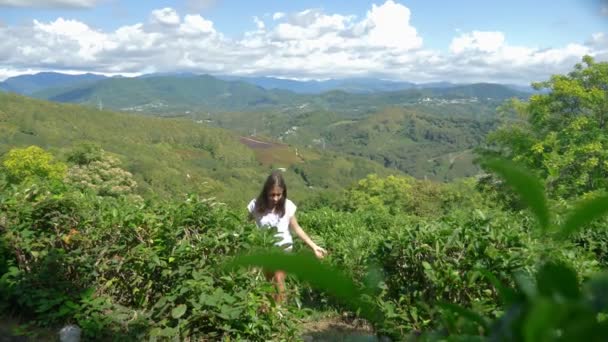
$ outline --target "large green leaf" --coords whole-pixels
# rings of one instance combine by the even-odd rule
[[[364,317],[373,322],[378,322],[381,318],[380,312],[373,306],[363,300],[364,295],[369,295],[373,297],[368,289],[361,289],[356,286],[353,281],[337,269],[319,261],[314,256],[309,253],[298,253],[288,254],[281,251],[271,251],[267,252],[259,252],[236,257],[225,266],[229,269],[241,266],[256,266],[261,267],[268,271],[282,270],[295,276],[301,280],[307,282],[312,286],[322,290],[330,294],[350,307],[353,311],[358,312]]]
[[[608,195],[591,199],[584,201],[577,205],[567,217],[560,230],[560,236],[565,237],[581,228],[582,227],[596,219],[608,213]]]
[[[533,213],[537,218],[542,231],[546,230],[550,223],[550,218],[546,198],[544,194],[544,187],[539,179],[530,172],[517,164],[510,161],[498,159],[489,159],[482,163],[489,169],[493,171],[503,178],[506,183],[512,188],[530,208]]]
[[[528,313],[524,325],[524,339],[526,342],[549,341],[557,339],[556,330],[563,312],[562,308],[553,301],[545,298],[541,298],[533,303],[532,307]]]
[[[187,307],[185,304],[181,304],[179,305],[173,309],[171,313],[173,318],[179,318],[184,315],[187,309]]]
[[[539,271],[536,276],[537,280],[538,293],[544,296],[551,297],[559,296],[564,298],[576,300],[580,297],[580,292],[576,272],[570,268],[560,264],[550,263],[546,263]]]
[[[590,305],[596,313],[608,311],[608,272],[603,272],[595,275],[585,283],[584,288],[588,298],[590,302]]]

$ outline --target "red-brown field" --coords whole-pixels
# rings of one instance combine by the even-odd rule
[[[300,156],[296,155],[296,150],[288,145],[274,142],[264,141],[256,137],[240,137],[239,141],[253,150],[258,161],[264,165],[273,165],[276,167],[288,167],[293,164],[301,162]]]

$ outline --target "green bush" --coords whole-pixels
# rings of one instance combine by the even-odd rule
[[[192,196],[181,202],[148,204],[131,202],[127,197],[100,197],[68,188],[59,188],[41,184],[36,186],[16,188],[12,196],[1,197],[0,207],[6,222],[2,235],[9,270],[0,277],[0,290],[4,304],[41,324],[58,324],[71,320],[85,327],[85,336],[98,338],[105,330],[105,338],[128,336],[133,338],[187,336],[215,339],[229,336],[246,339],[272,339],[293,337],[296,331],[289,309],[272,307],[269,296],[272,289],[258,271],[226,273],[216,267],[228,256],[272,243],[271,238],[215,202]],[[265,314],[259,312],[263,306],[271,307]],[[277,309],[287,318],[280,319]]]
[[[19,149],[12,149],[3,157],[2,165],[6,173],[7,179],[13,183],[20,183],[24,181],[37,178],[48,179],[61,180],[66,172],[67,166],[61,162],[55,161],[53,155],[37,146],[28,146],[30,147]]]

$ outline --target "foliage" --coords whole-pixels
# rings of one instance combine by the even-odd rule
[[[392,176],[381,178],[373,173],[345,190],[341,208],[350,211],[386,212],[393,215],[400,214],[405,214],[423,217],[436,217],[446,214],[457,206],[473,206],[482,201],[471,186],[465,181],[448,185],[425,180],[419,180],[412,177]]]
[[[305,281],[313,286],[324,289],[327,292],[349,306],[352,311],[359,312],[365,317],[377,323],[381,322],[383,318],[377,308],[369,304],[363,299],[365,296],[369,298],[372,294],[371,292],[367,293],[358,288],[355,283],[341,272],[327,265],[320,263],[314,256],[309,253],[303,253],[287,255],[281,251],[275,251],[271,252],[259,252],[248,255],[242,255],[225,266],[229,269],[233,269],[239,266],[259,266],[271,271],[282,270],[297,276],[300,280]]]
[[[443,232],[420,226],[406,230],[391,230],[398,235],[372,241],[379,246],[378,255],[386,275],[382,291],[377,300],[378,309],[384,313],[384,320],[377,320],[365,302],[351,301],[351,305],[376,324],[376,328],[394,336],[404,336],[408,329],[433,327],[429,324],[438,316],[432,305],[437,303],[444,311],[441,315],[448,333],[453,336],[485,336],[501,340],[566,340],[589,338],[602,340],[608,337],[608,323],[599,317],[608,313],[608,303],[605,298],[608,288],[606,275],[592,275],[581,291],[576,269],[587,279],[593,270],[593,264],[583,260],[567,260],[568,253],[561,253],[559,240],[539,242],[530,231],[503,228],[509,224],[503,221],[495,227],[480,228],[489,222],[484,214],[479,214],[480,221],[458,229],[447,229]],[[288,259],[280,255],[259,255],[238,258],[236,263],[282,267],[301,276],[312,284],[334,294],[340,285],[352,288],[355,283],[346,283],[337,273],[320,264],[314,265],[302,258]],[[587,217],[597,218],[608,211],[608,206],[604,197],[600,197],[577,206],[562,225],[556,225],[550,221],[547,206],[537,206],[532,212],[536,216],[544,236],[549,230],[556,239],[577,230],[592,220]],[[494,160],[486,165],[498,172],[517,192],[528,203],[544,199],[544,190],[540,182],[520,167],[504,161]],[[365,293],[374,293],[373,288],[364,283],[359,294],[361,300]],[[513,282],[504,287],[499,279],[508,279],[514,274]],[[430,333],[422,338],[435,339],[437,333]],[[501,299],[504,309],[496,307],[497,298]],[[485,317],[488,313],[497,318],[493,321]],[[461,306],[473,306],[474,312]],[[458,317],[466,318],[466,322],[459,321]],[[330,278],[320,282],[319,277]]]
[[[314,148],[319,151],[335,151],[369,159],[391,169],[397,169],[415,177],[443,181],[475,175],[479,172],[479,168],[473,164],[472,148],[479,146],[484,140],[487,133],[496,128],[497,122],[494,112],[496,105],[492,103],[474,103],[466,104],[445,102],[446,104],[425,104],[409,103],[403,106],[392,106],[387,103],[379,104],[368,110],[364,105],[342,112],[338,107],[332,107],[327,110],[313,110],[307,107],[279,112],[225,113],[201,117],[212,125],[231,129],[247,135],[256,133],[280,139],[285,142],[297,146]]]
[[[12,149],[4,158],[2,164],[7,174],[8,180],[13,183],[19,183],[36,178],[51,179],[58,180],[62,179],[66,171],[66,165],[60,162],[54,160],[54,156],[37,146],[28,146],[30,147],[19,149]]]
[[[581,292],[579,277],[574,269],[556,260],[554,246],[550,244],[544,251],[544,258],[548,259],[536,273],[534,282],[528,278],[520,276],[515,278],[517,285],[515,290],[503,287],[498,282],[494,281],[502,296],[505,307],[505,314],[494,322],[487,333],[494,339],[522,340],[527,341],[550,340],[579,340],[583,339],[602,340],[608,338],[608,322],[601,316],[608,314],[608,302],[604,296],[608,291],[608,279],[605,273],[596,274],[589,278]],[[508,184],[513,187],[526,203],[532,203],[539,200],[539,195],[544,198],[544,189],[539,180],[527,173],[515,172],[513,165],[504,161],[492,161],[490,168],[498,171]],[[570,213],[563,224],[554,226],[552,236],[558,238],[566,236],[608,212],[608,203],[603,196],[580,204]],[[545,232],[550,223],[548,208],[538,205],[532,211],[540,224],[541,232]],[[482,317],[476,321],[485,321]],[[528,188],[520,186],[525,183]]]
[[[549,195],[553,198],[573,198],[598,190],[605,190],[608,185],[608,150],[606,130],[608,106],[608,94],[606,87],[608,76],[608,62],[595,62],[591,57],[585,56],[582,63],[576,65],[573,71],[566,75],[554,75],[550,80],[534,85],[540,89],[549,89],[546,93],[533,95],[527,103],[516,101],[504,107],[504,112],[516,113],[520,118],[514,118],[512,114],[506,116],[503,126],[488,137],[491,148],[486,153],[498,154],[509,159],[516,160],[537,171],[546,185]]]
[[[67,157],[67,161],[74,164],[79,165],[87,165],[95,161],[100,161],[103,156],[103,150],[99,144],[88,142],[83,143],[75,146],[70,152]]]
[[[296,332],[291,311],[270,306],[270,291],[259,271],[226,273],[216,267],[221,261],[237,252],[272,244],[270,236],[242,222],[218,203],[193,196],[179,202],[151,204],[133,202],[126,197],[98,197],[68,187],[38,182],[34,187],[18,187],[13,192],[5,187],[0,202],[0,212],[5,221],[1,235],[7,272],[0,276],[3,306],[45,325],[71,321],[83,327],[88,338],[155,338],[195,336],[207,339],[227,338],[254,339],[290,338]],[[260,311],[263,307],[272,308],[264,313]],[[286,318],[280,320],[279,309]]]
[[[599,173],[590,172],[594,186],[575,188],[577,174],[572,165],[560,170],[559,177],[551,179],[546,157],[526,150],[538,139],[556,133],[568,135],[564,123],[581,117],[601,122],[601,114],[594,111],[603,74],[604,65],[585,58],[586,68],[577,67],[571,75],[551,79],[552,92],[501,108],[503,119],[511,121],[511,131],[499,130],[502,147],[485,152],[491,155],[506,155],[508,159],[482,159],[482,166],[493,174],[483,186],[494,195],[485,198],[475,191],[475,178],[445,185],[376,171],[364,159],[311,150],[302,151],[299,162],[284,173],[290,185],[290,197],[300,203],[300,194],[328,187],[314,202],[302,201],[297,219],[316,242],[330,250],[325,260],[318,261],[302,251],[306,246],[296,240],[294,256],[264,252],[273,244],[272,234],[246,221],[242,196],[256,193],[267,169],[258,165],[254,154],[230,133],[177,120],[131,118],[121,114],[84,110],[80,107],[45,105],[9,95],[1,95],[0,122],[2,149],[38,139],[45,146],[58,146],[75,169],[102,162],[110,155],[123,157],[138,183],[158,196],[136,201],[125,191],[103,196],[46,173],[15,183],[7,166],[0,170],[0,309],[3,314],[17,315],[39,325],[78,323],[88,339],[295,340],[299,334],[301,318],[321,309],[344,310],[371,320],[376,332],[400,340],[571,340],[608,338],[607,219],[608,203]],[[273,288],[258,269],[221,268],[228,263],[286,269],[296,276],[287,278],[291,301],[284,307],[271,302]],[[194,195],[161,198],[163,188],[200,189],[179,179],[185,170],[200,170],[200,175],[191,174],[213,194],[226,189],[234,198],[233,207]],[[559,159],[595,138],[577,130],[571,147],[562,138],[559,151],[549,155]],[[389,112],[374,129],[398,132],[403,121]],[[68,120],[43,121],[54,111],[72,111]],[[84,136],[100,145],[72,146]],[[514,206],[505,211],[494,199],[505,198]],[[326,101],[340,101],[344,93],[324,94]],[[125,133],[119,139],[104,135],[104,130]],[[80,125],[79,135],[74,133],[62,125]],[[520,121],[513,114],[524,114],[537,119]],[[501,196],[502,189],[512,189],[508,196]],[[56,128],[48,130],[40,121]],[[96,171],[89,169],[91,180]]]
[[[318,153],[302,147],[298,148],[299,157],[295,155],[294,147],[289,146],[289,156],[272,159],[275,165],[261,164],[262,159],[255,150],[241,143],[238,134],[187,119],[150,117],[93,109],[85,107],[47,102],[10,94],[0,94],[0,153],[34,144],[45,147],[51,147],[61,159],[71,164],[84,165],[101,158],[101,150],[121,160],[121,169],[130,172],[137,183],[136,194],[144,198],[181,198],[188,193],[197,193],[236,206],[242,206],[255,194],[272,167],[284,167],[289,178],[290,193],[304,199],[325,189],[336,191],[370,173],[389,174],[383,166],[363,158],[336,153]],[[306,171],[307,181],[295,171],[296,167]],[[331,168],[335,160],[340,160],[342,167],[335,170]]]
[[[66,178],[66,182],[72,184],[76,187],[85,190],[91,190],[102,196],[117,196],[134,194],[137,184],[131,173],[119,167],[120,161],[102,150],[94,151],[89,150],[84,153],[80,152],[76,152],[78,164],[74,165],[69,168]]]

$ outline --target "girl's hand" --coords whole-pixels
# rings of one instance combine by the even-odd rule
[[[316,257],[320,259],[324,258],[327,253],[327,251],[323,248],[313,244],[312,249]]]

